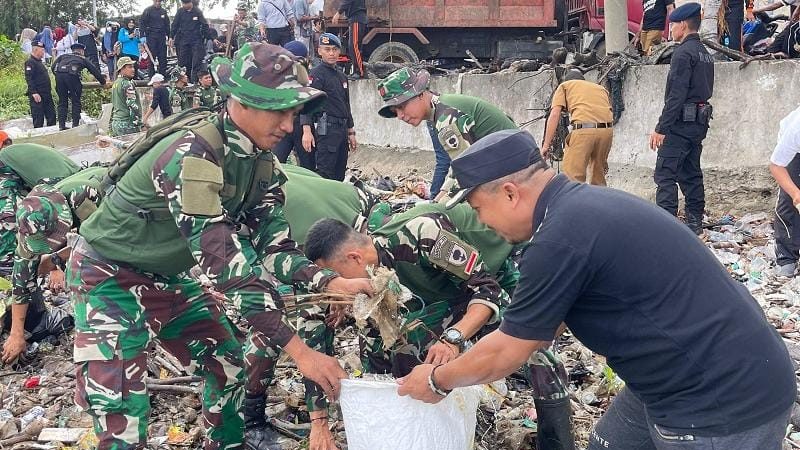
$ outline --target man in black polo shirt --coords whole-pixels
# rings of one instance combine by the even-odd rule
[[[521,278],[500,327],[459,358],[442,366],[420,365],[400,382],[399,394],[435,403],[452,388],[488,382],[510,374],[528,359],[531,352],[549,345],[564,322],[584,345],[607,358],[607,363],[627,384],[591,434],[589,449],[718,449],[779,450],[796,394],[794,370],[783,342],[748,291],[732,278],[688,228],[664,211],[639,198],[620,191],[571,182],[563,175],[558,175],[543,162],[533,138],[526,131],[497,131],[475,143],[451,164],[453,172],[462,189],[449,204],[467,199],[481,220],[511,242],[531,241],[520,261]]]

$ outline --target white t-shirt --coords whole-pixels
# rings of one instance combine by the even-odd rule
[[[777,166],[786,167],[800,151],[800,106],[781,120],[778,136],[777,144],[771,156],[770,161]]]

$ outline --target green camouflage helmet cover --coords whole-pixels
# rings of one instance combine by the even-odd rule
[[[236,53],[233,61],[223,57],[216,57],[211,64],[211,71],[222,92],[229,95],[243,105],[261,110],[270,110],[281,111],[305,104],[305,114],[314,110],[326,99],[324,92],[308,86],[309,82],[307,70],[293,55],[281,47],[263,43],[250,42],[245,44]]]
[[[60,250],[66,245],[68,231],[72,228],[73,218],[67,200],[61,192],[52,186],[44,185],[37,185],[19,204],[16,214],[19,237],[19,245],[27,252],[38,255],[47,254]]]
[[[394,72],[378,83],[378,91],[384,102],[379,112],[380,115],[387,118],[393,118],[397,116],[391,107],[400,105],[429,89],[430,75],[426,70],[422,69],[416,70],[408,68],[403,68]]]
[[[116,71],[117,73],[124,67],[128,65],[134,65],[135,61],[131,58],[126,56],[122,56],[124,57],[119,58],[116,63]]]

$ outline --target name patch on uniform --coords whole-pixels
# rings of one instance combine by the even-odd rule
[[[478,251],[472,246],[466,243],[453,234],[441,229],[430,252],[430,262],[434,265],[443,269],[465,280],[471,276],[478,261],[479,255]]]

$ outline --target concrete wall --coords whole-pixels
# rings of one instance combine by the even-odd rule
[[[740,62],[720,63],[716,65],[714,104],[714,117],[709,134],[704,143],[703,164],[708,176],[726,179],[734,176],[733,185],[725,188],[770,189],[771,185],[765,168],[776,139],[780,119],[800,105],[800,60],[754,62],[739,71]],[[655,155],[648,147],[649,134],[653,129],[661,112],[668,66],[636,66],[627,71],[624,87],[625,110],[614,131],[614,143],[609,159],[611,185],[650,198],[653,193],[652,170],[655,164]],[[434,77],[432,89],[441,92],[456,92],[483,98],[499,106],[520,124],[539,116],[550,100],[555,83],[550,71],[538,74],[530,73]],[[395,119],[383,119],[376,112],[381,104],[376,88],[376,79],[351,82],[351,101],[360,144],[431,150],[431,143],[425,127],[414,128]],[[540,120],[526,127],[541,143],[544,121]],[[716,195],[712,187],[710,195]]]

